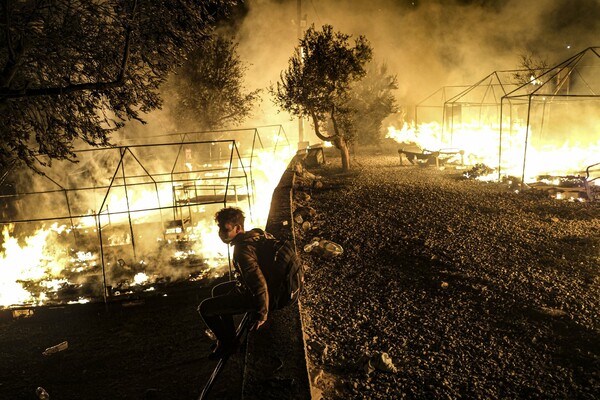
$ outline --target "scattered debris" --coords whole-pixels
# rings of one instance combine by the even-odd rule
[[[320,362],[324,362],[327,356],[329,351],[329,347],[324,343],[318,340],[314,339],[310,339],[308,340],[307,341],[307,345],[310,351],[314,352],[314,353],[319,355]]]
[[[315,227],[308,234],[296,229],[302,247],[316,237],[333,239],[345,248],[344,256],[325,260],[311,252],[300,255],[313,266],[307,273],[306,290],[301,303],[307,342],[313,338],[329,345],[326,363],[320,361],[321,355],[307,346],[309,365],[342,382],[342,396],[336,396],[334,388],[319,384],[325,398],[465,398],[518,397],[568,398],[572,393],[595,394],[599,385],[592,365],[598,361],[597,337],[580,333],[598,331],[599,280],[596,255],[600,236],[600,208],[577,202],[558,202],[533,190],[516,197],[504,182],[478,185],[461,178],[462,172],[397,167],[397,158],[392,155],[382,158],[357,156],[361,166],[348,175],[329,165],[313,172],[323,175],[327,190],[314,191],[310,205],[316,209]],[[357,369],[356,360],[366,352],[386,351],[401,374],[376,373],[364,374],[376,368],[367,356]]]
[[[568,314],[563,310],[558,309],[554,308],[546,307],[541,307],[541,312],[547,315],[554,317],[560,317],[565,316]]]
[[[464,166],[464,150],[452,148],[433,150],[421,149],[413,144],[406,147],[401,148],[398,150],[400,165],[404,165],[403,158],[405,158],[413,165],[434,165],[438,168],[443,167],[446,163],[457,162]]]
[[[304,221],[302,224],[302,229],[304,232],[308,232],[311,228],[312,225],[311,224],[309,221]]]
[[[294,194],[296,198],[296,201],[301,202],[308,202],[311,198],[311,197],[308,193],[301,191],[299,191],[295,193]]]
[[[34,315],[34,310],[32,309],[16,309],[12,310],[12,317],[15,319],[28,318]]]
[[[42,387],[38,387],[36,390],[36,395],[39,400],[49,400],[50,398],[50,397],[47,391]]]
[[[323,187],[322,178],[321,176],[317,176],[311,173],[304,168],[301,163],[297,163],[294,169],[296,174],[295,185],[295,189],[302,191],[307,190],[318,189]]]
[[[325,258],[330,258],[341,255],[343,252],[342,246],[338,244],[328,240],[316,237],[311,240],[311,242],[304,247],[304,251],[308,253],[312,253]]]
[[[324,375],[324,371],[321,369],[317,369],[319,370],[314,371],[311,377],[312,385],[317,385]]]
[[[294,215],[294,219],[297,223],[302,224],[303,221],[309,221],[313,219],[316,215],[316,211],[314,208],[306,206],[302,206],[296,208],[293,214]]]
[[[487,176],[493,174],[495,171],[495,169],[489,167],[484,164],[480,163],[478,163],[473,166],[470,170],[463,173],[463,177],[470,179],[474,179],[480,177]]]
[[[121,304],[121,306],[125,308],[132,307],[140,306],[145,304],[145,300],[143,299],[135,299],[137,300],[126,301]]]
[[[217,338],[211,329],[206,329],[204,333],[209,339],[213,341],[217,341]]]
[[[369,375],[375,371],[395,373],[398,371],[396,366],[394,365],[390,356],[385,352],[378,352],[372,355],[367,352],[361,356],[357,362],[357,367],[365,371]]]
[[[68,341],[64,341],[56,345],[45,349],[46,350],[42,353],[45,357],[46,356],[63,351],[67,349],[68,347]]]

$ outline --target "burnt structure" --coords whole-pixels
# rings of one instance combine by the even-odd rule
[[[256,206],[257,180],[262,172],[255,163],[260,154],[277,152],[289,145],[280,126],[276,138],[270,143],[254,129],[244,143],[233,139],[193,140],[202,133],[187,133],[167,138],[167,142],[135,144],[81,151],[76,152],[78,164],[55,160],[44,176],[16,171],[4,174],[2,198],[3,210],[0,220],[4,230],[3,245],[13,240],[26,247],[25,238],[42,237],[53,254],[36,266],[51,272],[53,278],[61,281],[51,291],[47,286],[48,276],[34,278],[22,277],[21,285],[36,299],[43,293],[45,303],[64,303],[81,299],[109,301],[111,297],[158,290],[181,280],[196,280],[208,276],[220,264],[222,273],[227,271],[227,249],[210,245],[219,238],[211,231],[214,212],[224,206],[235,205],[253,212]]]

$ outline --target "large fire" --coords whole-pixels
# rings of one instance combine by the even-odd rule
[[[600,130],[600,82],[598,75],[600,56],[596,48],[588,48],[549,68],[495,71],[467,88],[459,86],[448,87],[431,95],[418,105],[414,115],[421,117],[421,123],[389,128],[388,136],[402,143],[410,143],[415,147],[438,153],[442,148],[453,148],[463,150],[466,164],[479,164],[497,171],[489,175],[492,179],[517,178],[523,187],[531,183],[536,184],[544,179],[565,178],[576,180],[583,177],[589,185],[591,168],[599,164]]]
[[[587,167],[599,162],[600,139],[593,143],[584,145],[570,137],[558,145],[547,144],[537,147],[530,142],[526,148],[526,127],[518,124],[512,124],[510,131],[506,126],[502,132],[502,146],[500,150],[500,126],[496,124],[483,125],[477,122],[456,124],[453,128],[451,141],[445,138],[440,124],[433,122],[418,124],[405,124],[400,130],[393,126],[388,127],[387,137],[395,140],[400,143],[412,143],[425,150],[437,151],[445,147],[457,148],[464,151],[464,160],[466,165],[484,164],[494,169],[494,173],[482,178],[489,180],[498,179],[499,174],[497,169],[500,161],[502,176],[524,177],[525,182],[536,182],[541,175],[560,176],[575,174],[583,174]],[[524,172],[523,165],[525,154],[527,159]],[[535,132],[530,131],[528,135],[533,136]]]
[[[243,166],[252,173],[247,185],[234,182],[230,161],[219,165],[202,164],[201,168],[204,172],[168,185],[140,185],[129,190],[110,190],[102,201],[105,206],[101,211],[92,211],[68,222],[36,221],[34,230],[11,223],[3,224],[0,254],[0,307],[31,306],[59,303],[87,302],[91,299],[155,290],[157,285],[182,281],[190,281],[221,275],[228,271],[228,247],[220,241],[213,218],[214,214],[224,204],[210,198],[224,196],[226,204],[243,208],[247,217],[247,225],[261,227],[265,225],[269,212],[272,193],[293,154],[291,146],[281,146],[276,150],[255,151],[250,165]],[[229,192],[215,184],[226,179],[229,186]],[[202,203],[200,199],[206,198],[207,187],[212,187],[207,205]],[[161,224],[167,215],[169,222]]]

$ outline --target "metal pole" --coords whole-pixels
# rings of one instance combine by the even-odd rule
[[[106,192],[103,200],[96,215],[97,219],[98,233],[99,242],[100,246],[100,253],[102,269],[103,283],[103,296],[106,309],[108,310],[107,297],[107,291],[106,270],[102,233],[101,212],[108,198],[109,193],[112,188],[114,181],[123,161],[123,156],[124,154],[121,148],[119,148],[119,152],[120,156],[119,163],[116,168]],[[110,223],[110,213],[107,206],[107,214]]]
[[[77,235],[74,222],[69,200],[68,193],[67,189],[63,189],[65,197],[67,208],[69,215],[69,219],[71,224],[71,228],[76,245],[78,245],[78,235]]]
[[[500,102],[500,116],[499,120],[500,122],[499,133],[498,154],[498,180],[500,183],[501,176],[501,172],[502,144],[502,140],[503,122],[502,117],[503,119],[503,104],[504,96],[502,96]]]
[[[134,260],[138,261],[137,260],[136,248],[135,243],[135,238],[133,230],[130,209],[130,204],[126,180],[126,175],[124,169],[124,162],[121,162],[121,169],[123,180],[123,184],[125,195],[127,207],[127,213],[129,225]],[[129,149],[121,149],[122,154],[121,156],[123,159],[125,152]]]
[[[297,35],[298,39],[302,39],[302,23],[301,8],[302,10],[301,4],[301,0],[297,0]],[[303,118],[299,116],[298,121],[298,130],[299,134],[298,143],[298,150],[300,150],[304,147],[303,142],[305,141],[304,137],[303,126]]]
[[[528,109],[527,120],[526,132],[524,148],[523,161],[522,173],[521,182],[521,189],[523,190],[525,186],[525,171],[526,165],[527,149],[528,145],[529,135],[531,116],[531,109],[532,97],[533,96],[529,95]]]
[[[101,210],[97,213],[95,213],[94,217],[96,221],[98,232],[98,236],[100,248],[100,253],[102,270],[103,288],[103,298],[105,306],[106,311],[108,311],[107,285],[106,276],[106,269],[104,257],[103,241],[102,236],[102,231],[101,220],[100,213],[101,215]]]
[[[217,364],[200,395],[199,400],[202,400],[206,399],[215,382],[232,353],[227,353],[222,357],[220,358]],[[250,316],[247,312],[242,318],[236,330],[236,336],[235,341],[237,345],[241,344],[242,338],[248,331],[250,327]]]

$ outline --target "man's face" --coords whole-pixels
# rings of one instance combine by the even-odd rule
[[[219,225],[219,236],[221,240],[225,243],[230,243],[241,231],[241,226],[239,225],[234,225],[230,223],[226,223],[222,225]]]

